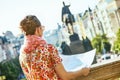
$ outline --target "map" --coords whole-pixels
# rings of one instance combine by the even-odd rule
[[[90,67],[94,59],[96,53],[96,49],[93,49],[93,50],[83,53],[72,55],[66,55],[60,54],[60,57],[64,60],[62,62],[64,66],[64,68],[68,71],[75,71],[80,69],[84,67]]]

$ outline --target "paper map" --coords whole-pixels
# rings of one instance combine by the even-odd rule
[[[64,60],[62,62],[64,66],[64,68],[68,71],[75,71],[80,69],[84,67],[90,67],[94,59],[96,51],[96,49],[93,49],[93,50],[83,53],[72,55],[66,55],[60,54],[60,57]]]

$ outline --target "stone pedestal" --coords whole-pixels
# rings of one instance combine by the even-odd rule
[[[69,46],[72,53],[73,54],[79,54],[85,52],[85,51],[82,41],[78,40],[74,41],[73,40],[70,44],[70,46]]]

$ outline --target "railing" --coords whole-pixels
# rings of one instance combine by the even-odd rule
[[[104,61],[105,62],[98,63],[91,66],[90,74],[87,76],[83,77],[83,76],[76,79],[77,80],[115,80],[115,79],[119,80],[116,78],[120,78],[120,57],[117,57],[117,58]]]

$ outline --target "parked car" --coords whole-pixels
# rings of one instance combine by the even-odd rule
[[[111,59],[111,54],[107,53],[101,56],[101,60],[104,60]]]

